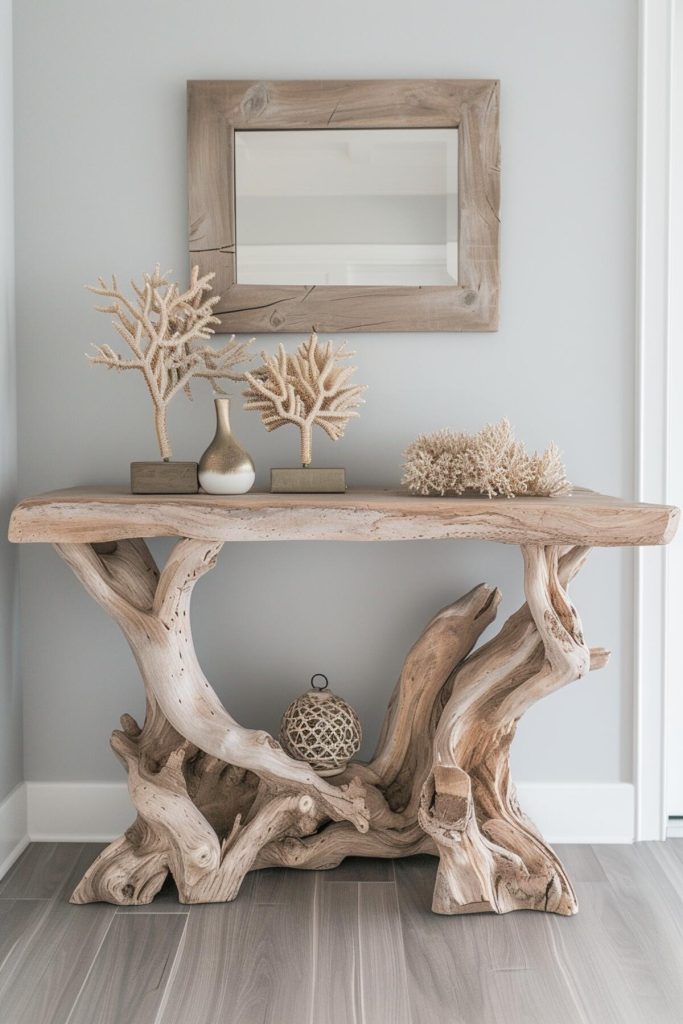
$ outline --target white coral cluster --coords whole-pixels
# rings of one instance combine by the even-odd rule
[[[481,431],[473,434],[461,433],[445,430],[419,436],[404,453],[404,471],[402,481],[412,492],[424,495],[448,493],[458,495],[468,492],[484,494],[491,498],[498,496],[511,497],[520,495],[539,496],[558,496],[571,490],[558,447],[552,442],[544,452],[528,454],[523,443],[517,440],[507,418],[494,425],[487,424]]]

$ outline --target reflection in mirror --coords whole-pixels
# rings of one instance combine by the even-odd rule
[[[235,131],[236,281],[245,284],[329,285],[452,285],[457,282],[458,194],[458,131],[454,129],[376,129],[288,131]]]

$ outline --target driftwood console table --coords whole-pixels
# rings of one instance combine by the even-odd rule
[[[314,869],[334,867],[346,856],[398,857],[427,851],[440,857],[432,909],[444,914],[532,909],[572,915],[578,905],[563,866],[518,805],[507,758],[518,719],[537,699],[607,663],[608,651],[586,646],[579,618],[565,591],[593,546],[664,545],[675,535],[677,508],[629,503],[581,490],[568,497],[549,499],[417,498],[393,492],[353,492],[343,495],[142,496],[96,489],[66,491],[28,499],[15,508],[10,525],[11,541],[52,543],[89,593],[120,626],[135,656],[146,688],[147,706],[143,727],[125,714],[110,743],[128,772],[129,793],[138,815],[132,827],[100,854],[72,894],[75,904],[103,900],[119,904],[148,904],[171,872],[184,904],[233,900],[247,871],[274,865]],[[202,672],[194,650],[190,626],[190,598],[196,582],[211,569],[224,542],[287,540],[382,541],[473,537],[521,546],[526,601],[493,639],[472,651],[481,633],[494,620],[500,594],[484,583],[436,615],[409,652],[386,715],[376,753],[369,763],[355,763],[329,781],[287,755],[268,733],[242,728],[224,708]],[[143,537],[181,537],[160,572]]]

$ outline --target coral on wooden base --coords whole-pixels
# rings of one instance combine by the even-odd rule
[[[361,396],[366,386],[348,383],[356,368],[345,363],[355,353],[346,351],[344,343],[335,349],[331,341],[319,345],[317,334],[313,334],[289,354],[281,343],[274,356],[261,352],[262,364],[256,370],[243,374],[249,388],[242,393],[246,399],[244,408],[260,412],[263,424],[269,432],[289,423],[298,427],[300,434],[302,466],[309,466],[312,460],[312,427],[317,424],[333,442],[342,437],[350,420],[359,416],[358,408],[362,402]]]
[[[89,286],[90,291],[106,300],[106,304],[96,306],[96,310],[115,317],[111,324],[129,349],[129,355],[123,356],[106,344],[94,345],[95,354],[87,356],[91,363],[119,371],[134,369],[142,374],[152,402],[156,434],[162,459],[169,462],[172,452],[167,427],[168,404],[181,391],[190,399],[192,382],[199,377],[209,380],[215,392],[222,393],[221,380],[244,380],[234,367],[248,358],[249,342],[237,342],[234,335],[219,349],[205,344],[215,333],[214,326],[221,322],[213,313],[221,297],[209,295],[214,273],[200,276],[198,266],[193,266],[189,287],[184,290],[176,283],[170,281],[157,264],[153,272],[144,274],[141,285],[131,282],[134,298],[127,297],[121,290],[115,275],[109,285],[101,277],[97,286]]]

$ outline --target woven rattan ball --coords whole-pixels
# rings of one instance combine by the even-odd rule
[[[314,680],[321,677],[327,681],[324,676],[314,676],[311,681],[313,689],[294,700],[283,714],[280,729],[280,741],[285,750],[294,758],[305,761],[321,776],[339,775],[360,747],[362,735],[361,724],[355,711],[348,703],[328,690],[315,687]]]

